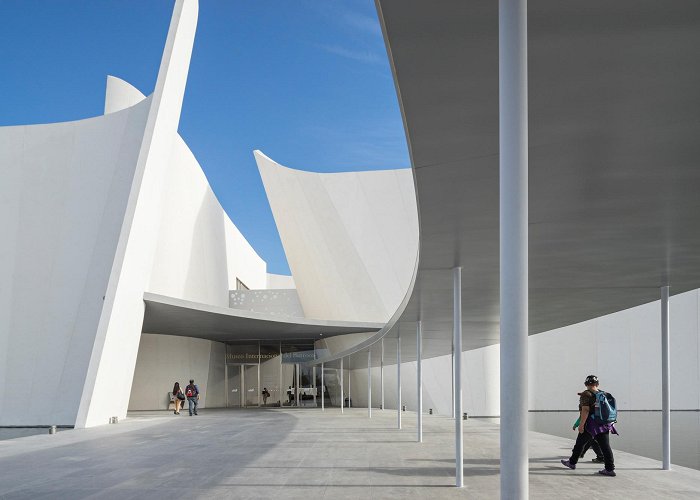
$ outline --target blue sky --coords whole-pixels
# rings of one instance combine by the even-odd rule
[[[289,270],[252,153],[255,148],[288,167],[324,172],[406,167],[410,165],[396,94],[374,5],[372,0],[200,0],[199,21],[179,130],[201,164],[224,209],[268,265],[268,272],[287,274]],[[170,0],[1,0],[0,5],[0,55],[3,67],[0,73],[0,125],[57,122],[94,116],[102,113],[106,74],[111,74],[127,80],[148,95],[152,92],[174,2]]]

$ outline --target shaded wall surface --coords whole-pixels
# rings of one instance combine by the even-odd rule
[[[194,379],[201,392],[200,401],[201,408],[226,406],[225,399],[225,347],[223,343],[200,339],[163,335],[142,334],[129,403],[129,410],[146,410],[167,409],[169,402],[168,394],[172,389],[175,381],[179,382],[183,392],[190,379]]]

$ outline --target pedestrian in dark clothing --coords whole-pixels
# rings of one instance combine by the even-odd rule
[[[591,440],[583,449],[579,458],[579,461],[584,458],[585,453],[587,452],[589,448],[593,450],[596,455],[596,457],[591,460],[594,463],[604,463],[604,457],[600,446],[596,440]],[[573,426],[573,430],[577,430],[580,423],[580,418],[577,418]],[[578,393],[579,398],[582,393]]]
[[[197,385],[194,384],[194,380],[191,379],[185,389],[185,395],[188,401],[189,415],[198,415],[197,411],[199,396],[200,393]]]
[[[594,418],[595,407],[599,381],[595,375],[590,375],[585,379],[586,390],[581,393],[579,407],[580,417],[578,428],[578,435],[571,456],[568,460],[561,460],[562,465],[574,470],[578,461],[587,446],[594,440],[599,444],[604,460],[605,468],[599,471],[599,475],[610,476],[616,476],[613,453],[610,447],[609,440],[609,432],[617,433],[612,423],[602,422]]]

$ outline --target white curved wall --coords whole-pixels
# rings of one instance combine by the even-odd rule
[[[386,322],[395,312],[408,291],[415,266],[418,246],[418,219],[411,169],[321,174],[290,169],[277,164],[256,150],[255,156],[305,314],[308,318],[348,321]]]
[[[174,140],[168,163],[168,171],[162,182],[161,208],[156,241],[156,251],[147,291],[197,302],[228,307],[228,291],[236,287],[236,279],[240,279],[251,288],[260,289],[267,288],[266,264],[238,230],[223,209],[212,190],[200,165],[183,139],[178,135]],[[107,80],[106,104],[105,109],[115,110],[143,100],[145,96],[130,84],[118,78],[109,76]]]
[[[147,291],[160,294],[213,305],[229,307],[229,289],[235,289],[236,278],[240,279],[251,288],[266,288],[267,279],[266,264],[256,253],[231,221],[217,200],[200,166],[180,136],[174,143],[168,174],[163,183],[162,212],[157,238],[157,245],[150,282]]]
[[[0,128],[0,164],[3,170],[0,191],[0,346],[0,398],[13,403],[0,406],[0,425],[74,424],[110,274],[151,101],[145,100],[137,106],[105,116],[67,123]]]
[[[105,115],[128,108],[142,101],[145,97],[140,91],[127,82],[117,77],[107,75],[104,111]]]
[[[154,93],[149,99],[121,79],[108,77],[104,116],[68,123],[0,128],[0,232],[3,236],[0,260],[0,396],[13,404],[0,406],[0,425],[74,425],[80,428],[107,423],[110,416],[125,417],[130,398],[138,402],[163,389],[159,376],[141,378],[136,392],[131,392],[144,314],[143,292],[149,291],[215,305],[228,306],[228,291],[239,277],[251,287],[266,288],[266,266],[227,217],[212,192],[198,164],[177,131],[197,19],[197,0],[177,0]],[[158,355],[145,342],[139,373]],[[196,370],[217,371],[220,362],[206,361]]]

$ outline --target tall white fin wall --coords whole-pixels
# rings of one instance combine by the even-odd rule
[[[281,166],[256,150],[255,156],[305,314],[311,318],[346,321],[386,322],[395,312],[408,291],[415,266],[418,246],[418,219],[411,169],[323,174],[294,170]]]
[[[76,422],[76,427],[87,427],[108,423],[110,416],[125,417],[127,409],[144,312],[143,293],[149,282],[156,246],[156,237],[160,216],[162,187],[178,126],[196,28],[198,12],[198,0],[177,0],[175,6],[154,92],[152,98],[124,218],[101,317],[92,349],[92,354]]]

